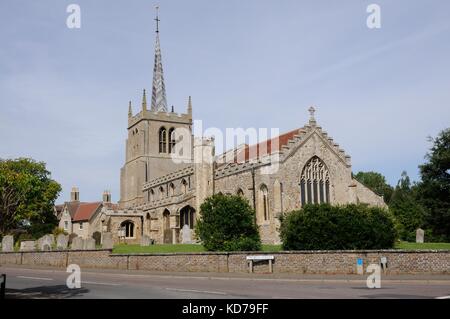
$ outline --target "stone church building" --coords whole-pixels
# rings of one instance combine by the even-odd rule
[[[181,243],[195,241],[193,229],[197,220],[201,216],[200,206],[204,199],[216,193],[235,194],[245,197],[256,211],[256,219],[263,243],[279,243],[279,215],[297,209],[308,203],[329,203],[333,204],[362,203],[379,206],[385,206],[383,199],[353,178],[350,157],[316,122],[314,107],[309,108],[309,119],[299,128],[255,145],[244,145],[220,155],[215,155],[214,138],[193,138],[192,102],[189,96],[186,113],[176,113],[173,108],[169,110],[166,99],[158,26],[157,26],[152,90],[149,107],[145,90],[138,113],[134,115],[130,101],[128,113],[128,137],[126,141],[125,161],[120,173],[120,200],[117,205],[110,203],[110,193],[105,193],[100,203],[81,203],[77,189],[73,190],[71,201],[58,207],[59,224],[69,232],[88,237],[95,233],[111,232],[116,242],[139,243],[150,239],[157,243]],[[184,145],[182,161],[174,159],[179,143]]]

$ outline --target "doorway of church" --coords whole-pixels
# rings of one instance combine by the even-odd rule
[[[183,225],[188,225],[190,229],[194,229],[195,223],[195,209],[189,205],[184,207],[180,210],[180,229],[181,229],[185,226]]]
[[[166,209],[163,213],[163,242],[164,244],[168,244],[172,243],[172,236],[170,226],[170,212]]]

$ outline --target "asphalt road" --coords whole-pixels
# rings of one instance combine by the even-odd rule
[[[370,289],[366,287],[365,276],[322,276],[254,274],[171,273],[153,273],[138,271],[93,270],[81,270],[81,289],[69,289],[66,284],[66,279],[70,274],[61,269],[10,267],[1,266],[0,273],[7,274],[6,287],[7,298],[117,298],[158,299],[162,298],[177,299],[211,299],[218,298],[222,299],[287,298],[303,299],[312,298],[366,298],[370,299],[389,298],[450,298],[450,276],[382,276],[381,289]]]

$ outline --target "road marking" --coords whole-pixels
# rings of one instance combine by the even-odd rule
[[[17,278],[28,279],[36,280],[40,280],[53,281],[53,279],[51,278],[34,277],[22,276],[17,276]]]
[[[202,293],[209,294],[226,295],[228,294],[224,292],[213,291],[197,290],[185,289],[171,288],[167,288],[165,289],[170,291],[185,292]]]
[[[434,299],[450,299],[450,295],[446,296],[437,297]]]
[[[353,284],[365,282],[365,280],[359,279],[342,279],[308,278],[301,279],[291,278],[281,278],[235,277],[202,276],[165,275],[153,274],[128,274],[112,272],[110,273],[101,272],[85,271],[84,274],[107,276],[113,275],[119,277],[151,278],[164,278],[187,279],[210,280],[215,280],[258,281],[276,282],[307,283],[334,283]],[[386,284],[408,284],[431,285],[449,285],[450,280],[446,279],[385,279],[382,281]],[[65,272],[58,269],[50,270],[37,268],[33,269],[27,268],[8,268],[6,267],[2,269],[21,270],[34,271],[58,273],[58,272],[65,273]]]
[[[94,282],[88,281],[82,281],[82,284],[88,284],[99,285],[114,286],[121,286],[121,284],[109,283]]]

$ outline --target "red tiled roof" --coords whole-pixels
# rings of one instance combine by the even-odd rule
[[[89,220],[98,209],[103,203],[101,202],[95,202],[91,203],[79,203],[78,209],[77,209],[75,214],[72,218],[74,222],[78,221]]]
[[[293,138],[297,134],[298,134],[300,129],[296,129],[289,132],[283,134],[277,137],[249,146],[245,145],[243,150],[239,151],[235,159],[236,162],[240,162],[247,161],[265,156],[281,150],[282,146],[287,144],[289,140]],[[245,152],[243,156],[242,152]]]
[[[72,219],[73,219],[80,204],[80,202],[76,201],[72,202],[68,202],[64,203],[66,204],[70,215]]]

